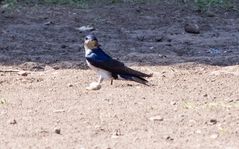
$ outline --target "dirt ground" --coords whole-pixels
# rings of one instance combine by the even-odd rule
[[[212,14],[200,13],[190,6],[166,2],[157,4],[119,4],[85,9],[73,8],[66,6],[47,6],[43,5],[31,6],[22,6],[12,11],[4,11],[1,7],[0,22],[0,118],[0,149],[28,148],[63,149],[106,149],[143,148],[202,149],[239,149],[239,143],[239,49],[239,12],[219,10]],[[132,82],[116,81],[111,86],[109,81],[105,81],[101,89],[97,91],[89,91],[84,88],[97,79],[95,73],[86,66],[82,44],[83,38],[88,33],[79,31],[75,29],[87,25],[92,25],[95,29],[92,33],[96,34],[104,50],[111,55],[135,69],[148,73],[154,73],[153,77],[148,79],[152,85],[148,87]],[[199,24],[200,34],[185,33],[184,26],[187,22]],[[6,72],[6,70],[19,70],[19,72]],[[25,71],[26,75],[20,72]]]

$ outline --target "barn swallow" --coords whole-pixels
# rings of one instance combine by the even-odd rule
[[[104,81],[102,80],[111,80],[111,85],[113,84],[113,80],[121,79],[126,80],[133,81],[146,85],[148,85],[148,81],[144,78],[147,77],[151,77],[152,75],[153,74],[148,74],[137,71],[130,68],[126,66],[121,62],[112,58],[101,49],[97,39],[94,35],[87,35],[84,40],[85,55],[86,61],[88,66],[95,71],[99,75],[99,79],[98,82],[94,82],[90,84],[90,86],[86,89],[98,89],[102,86],[99,85]]]

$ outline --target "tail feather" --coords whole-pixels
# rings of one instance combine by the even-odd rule
[[[139,77],[152,77],[153,74],[146,74],[142,72],[132,69],[128,67],[125,67],[125,72],[129,75],[131,75]]]
[[[139,76],[125,75],[120,74],[119,76],[124,79],[126,80],[135,81],[135,82],[143,84],[149,86],[147,83],[149,82],[145,79]]]
[[[149,86],[147,83],[149,82],[145,79],[141,77],[132,77],[132,81],[134,81],[145,85]]]

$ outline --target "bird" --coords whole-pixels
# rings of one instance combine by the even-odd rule
[[[84,39],[84,43],[85,55],[87,65],[99,75],[99,78],[97,82],[92,82],[88,88],[87,86],[87,89],[96,90],[101,88],[100,84],[104,81],[102,80],[111,80],[111,85],[113,84],[113,80],[118,80],[116,79],[134,81],[141,84],[149,86],[148,81],[144,78],[148,77],[152,77],[152,74],[148,74],[132,69],[128,67],[123,63],[113,58],[106,53],[101,49],[101,45],[98,42],[98,40],[95,35],[89,34],[91,35],[87,35]]]

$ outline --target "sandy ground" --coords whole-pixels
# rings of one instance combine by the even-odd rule
[[[238,83],[239,85],[239,67],[235,66],[225,67],[226,68],[202,66],[190,69],[180,68],[176,66],[159,66],[155,67],[133,67],[148,72],[154,72],[154,77],[150,79],[152,86],[148,87],[134,83],[121,81],[117,81],[111,86],[109,81],[104,82],[101,90],[97,91],[87,91],[85,88],[91,80],[96,79],[95,74],[89,70],[50,70],[42,72],[32,72],[27,76],[20,76],[16,73],[4,74],[1,75],[1,143],[1,148],[234,148],[238,148],[239,129],[238,128],[239,121],[238,117],[239,99]],[[60,134],[55,133],[55,129],[60,129]]]
[[[169,3],[162,5],[117,5],[91,9],[83,9],[64,7],[43,6],[23,7],[11,12],[3,12],[0,16],[0,63],[0,149],[28,148],[63,149],[92,149],[154,148],[191,149],[235,149],[239,148],[239,116],[239,54],[238,13],[221,11],[213,17],[201,14],[185,6],[180,8]],[[132,82],[116,81],[111,86],[109,81],[105,81],[101,89],[97,91],[89,91],[84,88],[97,79],[95,73],[87,68],[84,59],[84,51],[82,47],[82,39],[86,33],[81,33],[74,29],[85,25],[91,25],[95,27],[95,33],[102,44],[102,48],[113,56],[135,69],[148,73],[154,73],[153,77],[148,79],[152,85],[148,87]],[[189,21],[200,25],[200,34],[189,34],[184,31],[184,24]],[[17,70],[21,72],[4,72],[7,70]],[[27,74],[22,74],[22,69]],[[99,11],[96,16],[95,10]]]

